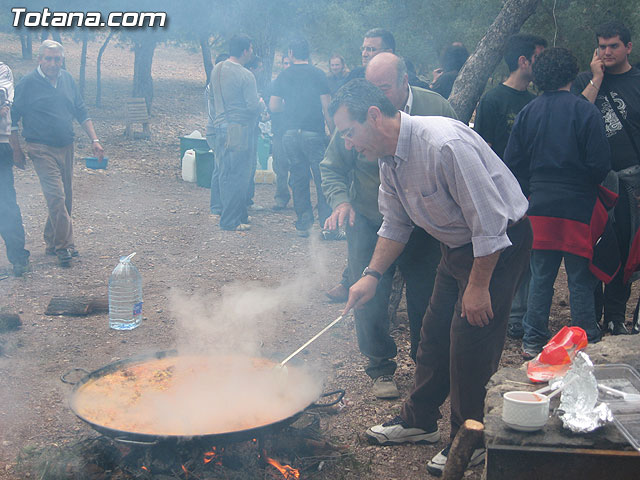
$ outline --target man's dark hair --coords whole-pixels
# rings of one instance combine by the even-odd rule
[[[539,55],[533,65],[533,72],[534,82],[542,91],[554,91],[567,85],[575,79],[579,70],[576,57],[566,48],[559,47],[555,47],[546,50]]]
[[[392,53],[395,53],[396,44],[395,39],[392,33],[387,30],[380,28],[373,28],[365,33],[364,38],[381,38],[382,48],[391,50]]]
[[[222,53],[218,55],[217,55],[214,62],[216,65],[221,62],[226,60],[231,56],[227,53]]]
[[[250,49],[252,43],[252,39],[248,35],[242,34],[237,34],[232,37],[229,43],[229,51],[230,55],[237,58],[241,57],[244,51]]]
[[[245,64],[244,67],[250,70],[254,70],[260,67],[263,63],[262,58],[258,56],[254,56],[254,58]]]
[[[308,60],[310,53],[310,48],[308,43],[306,39],[300,37],[292,40],[289,45],[289,50],[291,50],[293,56],[298,60]]]
[[[504,57],[504,59],[508,67],[510,72],[516,71],[518,67],[518,60],[521,55],[531,61],[536,48],[537,46],[547,47],[547,41],[542,37],[535,35],[522,33],[514,35],[509,38]]]
[[[446,47],[443,52],[441,58],[441,66],[445,72],[456,71],[460,70],[468,58],[469,54],[466,48],[461,45],[453,45],[453,44]]]
[[[631,35],[630,31],[622,22],[618,21],[609,21],[598,26],[596,30],[596,39],[598,42],[599,38],[612,38],[618,35],[620,39],[625,46],[631,41]]]
[[[329,106],[329,114],[333,117],[337,111],[341,106],[345,106],[352,119],[360,123],[366,122],[369,107],[374,106],[378,107],[384,116],[391,117],[395,116],[398,111],[380,89],[375,86],[366,80],[361,78],[357,78],[350,81],[343,86],[338,90]]]

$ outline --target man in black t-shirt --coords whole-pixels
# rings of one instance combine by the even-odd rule
[[[573,84],[572,91],[582,95],[597,106],[601,112],[605,123],[605,131],[608,138],[612,156],[612,170],[619,173],[627,168],[640,165],[640,70],[631,66],[629,58],[632,48],[630,32],[621,22],[614,21],[603,24],[596,31],[597,46],[590,65],[592,71],[580,73]],[[627,330],[625,326],[626,304],[629,298],[631,285],[623,280],[624,270],[622,267],[618,274],[603,290],[601,286],[596,289],[596,308],[601,313],[604,308],[604,323],[606,328],[614,334],[626,334]],[[615,220],[614,225],[620,249],[622,264],[625,264],[628,257],[630,243],[635,232],[633,227],[638,216],[637,203],[620,183],[619,196],[614,213]]]
[[[474,128],[492,148],[497,155],[502,159],[515,118],[522,108],[535,98],[534,94],[527,90],[532,80],[532,66],[537,56],[543,51],[547,44],[546,40],[538,36],[527,34],[518,34],[510,37],[504,58],[510,72],[509,77],[502,83],[487,92],[481,99],[477,107]]]
[[[502,159],[516,116],[529,102],[535,98],[534,94],[528,91],[528,87],[533,79],[532,66],[537,56],[543,51],[547,44],[546,40],[538,36],[527,34],[518,34],[510,37],[504,58],[510,72],[509,76],[505,81],[486,93],[481,99],[478,105],[475,118],[474,128],[491,147],[498,156]],[[527,271],[513,300],[507,333],[510,338],[522,338],[524,333],[522,321],[527,310],[530,272]]]
[[[328,83],[324,72],[309,63],[309,45],[305,39],[297,39],[291,43],[288,55],[292,62],[291,66],[280,74],[275,80],[270,101],[270,108],[272,112],[284,111],[283,124],[284,133],[282,141],[285,153],[290,163],[290,185],[292,190],[294,209],[297,215],[296,228],[299,236],[307,237],[314,222],[314,218],[310,195],[310,178],[312,173],[316,189],[319,226],[323,226],[331,211],[322,192],[319,165],[323,158],[327,142],[325,130],[325,118],[329,131],[333,131],[333,123],[326,110],[331,99]]]

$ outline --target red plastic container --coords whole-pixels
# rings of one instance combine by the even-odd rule
[[[545,382],[564,375],[569,369],[574,358],[578,351],[584,349],[588,343],[586,332],[581,327],[569,327],[565,326],[547,343],[540,354],[534,359],[528,362],[527,367],[527,374],[529,379],[533,382]]]

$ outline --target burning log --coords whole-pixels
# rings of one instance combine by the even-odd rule
[[[462,479],[474,449],[482,442],[484,434],[484,427],[482,423],[474,420],[466,420],[461,427],[456,436],[452,444],[447,460],[443,474],[443,480],[458,480]]]

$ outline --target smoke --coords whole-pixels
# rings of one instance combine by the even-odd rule
[[[284,312],[290,312],[309,302],[311,293],[317,290],[326,276],[326,254],[314,238],[309,247],[310,252],[307,258],[311,259],[311,264],[294,278],[275,286],[266,286],[258,282],[243,282],[239,281],[223,286],[220,293],[203,293],[189,294],[177,289],[172,289],[170,297],[170,308],[173,316],[176,320],[176,337],[178,350],[183,354],[211,354],[241,353],[247,355],[258,355],[261,345],[269,342],[270,351],[278,348],[278,333],[283,331]],[[307,340],[302,338],[300,344]]]

